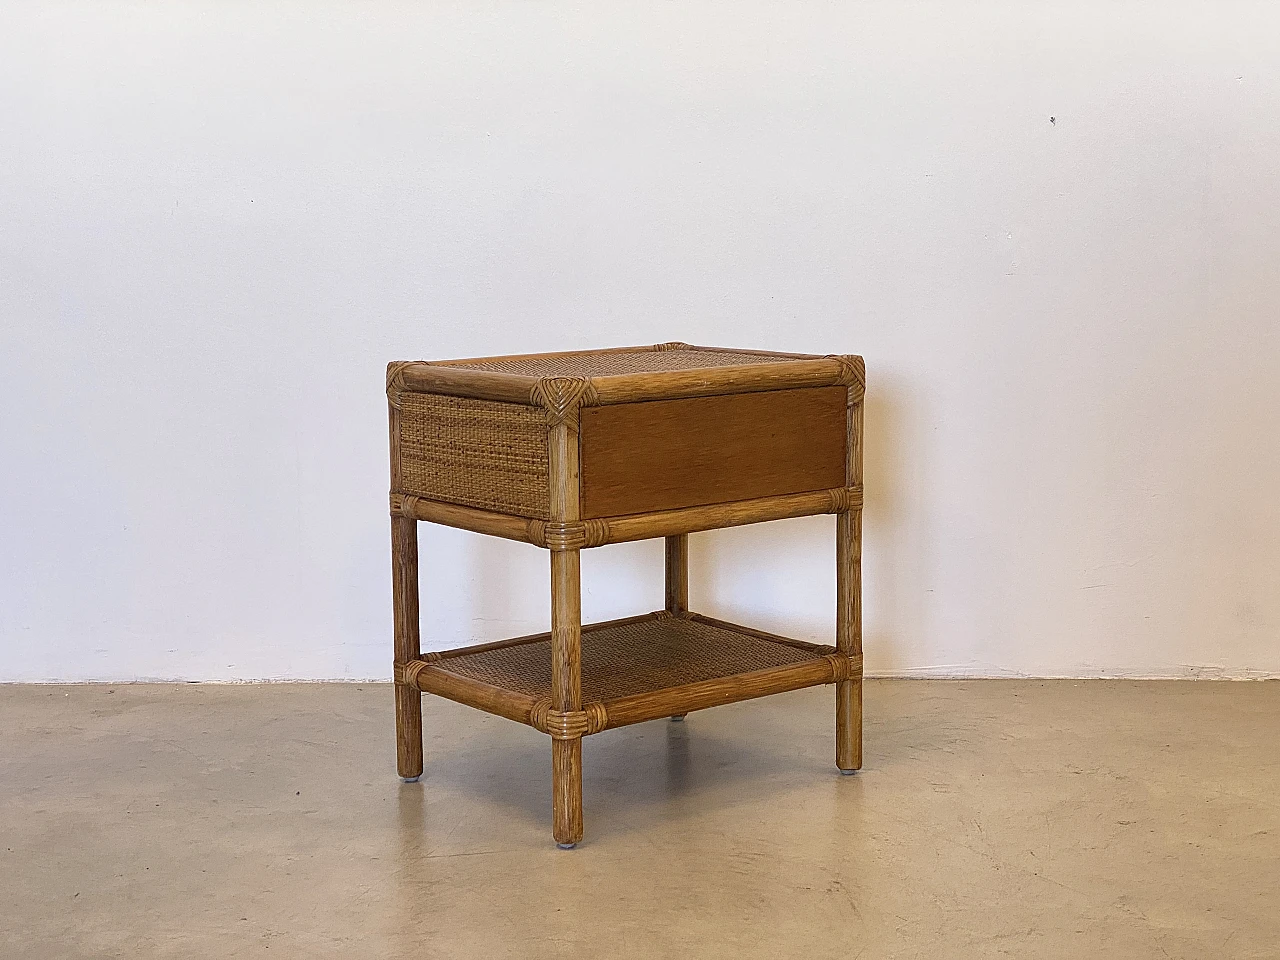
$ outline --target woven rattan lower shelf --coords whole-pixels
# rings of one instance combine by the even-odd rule
[[[820,684],[838,682],[860,673],[860,662],[829,647],[780,637],[691,613],[674,615],[667,611],[581,627],[581,711],[552,711],[551,634],[547,633],[427,655],[400,668],[400,679],[422,690],[531,725],[555,736],[559,731],[583,729],[577,735]]]

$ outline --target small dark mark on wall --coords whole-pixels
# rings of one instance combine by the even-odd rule
[[[1052,125],[1056,125],[1056,117],[1054,116],[1050,116],[1049,121]]]

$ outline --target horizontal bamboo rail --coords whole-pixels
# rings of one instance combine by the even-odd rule
[[[608,701],[604,705],[607,717],[604,729],[608,729],[803,688],[836,682],[838,669],[828,656],[794,665],[682,685]]]
[[[787,360],[780,358],[779,362],[652,373],[640,373],[593,377],[594,402],[599,405],[732,394],[738,393],[826,386],[846,383],[850,374],[843,361],[837,358],[796,359]]]
[[[520,722],[529,724],[532,710],[538,698],[451,673],[429,659],[419,659],[408,664],[395,666],[395,678],[398,683],[500,716]]]
[[[838,512],[850,508],[846,503],[861,507],[862,495],[860,490],[839,488],[805,493],[793,494],[628,516],[586,521],[586,547],[696,532],[746,524]]]
[[[530,395],[539,378],[502,372],[477,370],[418,361],[405,363],[399,369],[398,380],[389,382],[389,389],[442,394],[529,405],[534,404]]]
[[[535,538],[527,518],[406,495],[392,493],[390,499],[391,513],[413,519],[534,544],[538,546],[546,546],[545,538]]]
[[[536,520],[395,493],[390,495],[391,514],[528,543],[553,550],[579,549],[650,538],[672,536],[732,526],[860,509],[862,505],[861,488],[838,488],[628,516],[592,519],[561,523]]]

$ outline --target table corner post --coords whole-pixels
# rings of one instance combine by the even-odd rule
[[[393,613],[393,667],[400,667],[421,656],[420,641],[417,521],[393,506],[391,514],[391,546]],[[423,754],[421,700],[421,690],[402,681],[398,668],[393,675],[398,773],[404,780],[416,780],[423,772]],[[393,494],[400,492],[400,401],[402,364],[389,364],[387,379],[391,490]]]
[[[836,546],[837,590],[836,646],[839,651],[856,660],[857,673],[836,683],[836,765],[843,773],[852,773],[862,767],[863,689],[862,678],[862,594],[861,583],[862,499],[860,495],[849,508],[837,514]],[[861,378],[849,384],[846,447],[846,485],[861,492],[863,483],[863,382]]]
[[[678,617],[686,614],[689,609],[689,598],[688,594],[689,574],[688,534],[679,534],[665,537],[665,609],[673,615]]]
[[[547,411],[550,488],[549,508],[550,520],[561,525],[579,524],[581,495],[579,449],[581,407],[592,402],[594,388],[590,378],[558,377],[541,379],[533,389],[532,399]],[[581,628],[580,545],[562,541],[550,549],[551,591],[551,641],[552,709],[563,713],[581,711]],[[578,736],[552,738],[553,812],[553,831],[556,844],[563,848],[573,848],[583,837],[582,781],[582,738]]]

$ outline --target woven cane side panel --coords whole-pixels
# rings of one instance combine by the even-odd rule
[[[819,659],[820,653],[695,621],[665,618],[658,620],[647,620],[584,631],[581,641],[581,687],[583,703],[606,701],[639,693]],[[455,674],[535,697],[551,695],[550,640],[541,640],[439,660],[436,666]]]
[[[652,372],[673,371],[753,364],[784,362],[789,358],[751,353],[736,353],[689,349],[675,349],[662,351],[606,352],[574,355],[521,358],[506,358],[451,364],[458,367],[539,377],[590,377]]]
[[[402,492],[426,498],[539,519],[549,519],[549,473],[546,417],[542,409],[514,404],[421,393],[403,393],[400,407],[401,441],[400,462]]]

